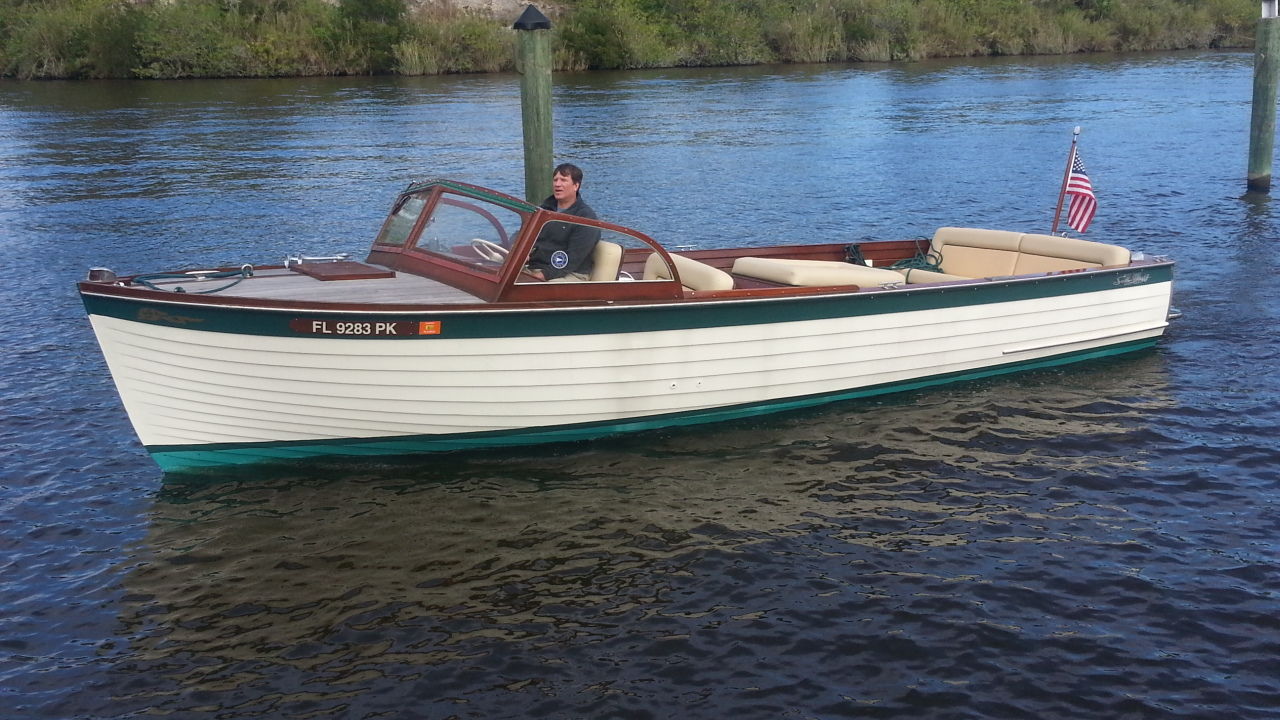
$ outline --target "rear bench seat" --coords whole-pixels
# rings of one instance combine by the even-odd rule
[[[931,253],[941,258],[941,272],[916,269],[899,270],[910,284],[937,282],[1094,268],[1129,264],[1131,252],[1123,247],[1064,237],[971,228],[943,227],[936,232],[931,244]]]

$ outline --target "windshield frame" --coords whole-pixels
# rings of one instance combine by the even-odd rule
[[[368,261],[443,282],[488,302],[538,302],[673,298],[681,295],[680,283],[667,280],[634,281],[530,282],[521,273],[543,226],[549,222],[564,221],[597,227],[628,236],[644,249],[626,251],[632,263],[640,262],[650,253],[659,253],[670,266],[670,257],[658,243],[643,233],[612,223],[573,216],[546,209],[505,194],[457,181],[434,180],[412,184],[399,194],[372,247]],[[423,236],[445,207],[468,210],[496,230],[497,243],[508,251],[502,262],[484,259],[470,237],[431,238]],[[414,197],[424,197],[426,202],[400,245],[377,242],[385,237],[395,221],[395,215]],[[513,212],[520,222],[502,222],[503,210]]]

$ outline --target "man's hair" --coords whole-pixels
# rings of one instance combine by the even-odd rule
[[[574,184],[581,185],[583,178],[583,171],[575,165],[568,163],[563,163],[555,168],[553,175],[564,175],[570,177]]]

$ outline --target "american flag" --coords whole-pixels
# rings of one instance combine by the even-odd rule
[[[1067,225],[1082,233],[1086,231],[1097,210],[1097,201],[1082,161],[1078,152],[1074,152],[1066,192],[1071,198],[1067,221]]]

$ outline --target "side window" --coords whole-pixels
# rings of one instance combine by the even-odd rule
[[[494,273],[506,262],[511,245],[518,235],[523,218],[519,213],[503,207],[444,192],[417,240],[417,249],[439,254]]]
[[[386,221],[375,242],[382,245],[390,245],[402,247],[423,209],[429,197],[429,192],[412,195],[402,196]]]
[[[604,246],[597,254],[597,260],[607,262],[617,261],[617,272],[610,266],[593,269],[593,280],[630,282],[642,280],[645,259],[655,251],[650,244],[632,235],[605,229],[601,236],[601,244],[606,243],[615,247]]]
[[[655,251],[651,245],[638,237],[613,230],[582,225],[583,229],[599,233],[599,239],[592,253],[589,272],[582,274],[586,277],[569,276],[558,278],[552,282],[626,282],[643,280],[644,262]],[[568,256],[558,259],[548,248],[536,246],[528,261],[530,265],[536,266],[539,261],[551,265],[559,261],[566,261]],[[576,223],[556,220],[546,224],[540,236],[547,236],[548,232],[560,235],[572,230]],[[516,280],[517,284],[538,284],[542,282],[522,273]]]

